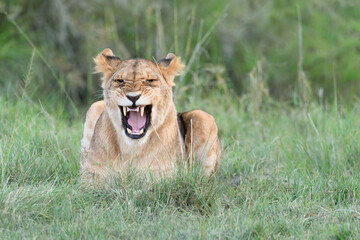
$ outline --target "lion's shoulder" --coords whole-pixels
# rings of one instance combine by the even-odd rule
[[[90,147],[90,143],[92,139],[94,132],[95,127],[97,122],[104,110],[105,106],[105,104],[103,100],[102,101],[98,101],[92,104],[88,111],[87,112],[84,127],[83,137],[81,142],[82,150],[84,151]]]

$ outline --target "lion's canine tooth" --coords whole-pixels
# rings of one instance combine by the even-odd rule
[[[144,107],[142,105],[140,108],[141,118],[143,116],[144,112]]]
[[[124,106],[123,109],[124,116],[126,116],[127,111],[127,107]]]
[[[130,134],[133,132],[128,128],[127,127],[127,132]]]
[[[139,132],[140,135],[143,134],[144,130],[143,127]]]

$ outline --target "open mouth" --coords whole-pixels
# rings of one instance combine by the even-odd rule
[[[125,134],[129,137],[134,139],[138,139],[143,137],[146,133],[150,124],[151,116],[151,111],[152,105],[147,105],[145,106],[119,106],[121,112],[123,125],[125,130]]]

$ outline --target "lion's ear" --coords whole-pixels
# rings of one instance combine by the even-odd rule
[[[114,55],[111,49],[107,48],[106,48],[99,54],[94,58],[95,66],[95,70],[97,73],[102,72],[104,75],[102,79],[103,80],[102,87],[104,87],[106,82],[112,75],[116,70],[116,68],[121,62],[120,58]]]
[[[167,81],[170,86],[175,86],[174,81],[175,76],[176,76],[180,75],[185,66],[181,61],[181,58],[172,53],[169,53],[165,58],[157,62],[158,65],[164,76],[166,81]]]

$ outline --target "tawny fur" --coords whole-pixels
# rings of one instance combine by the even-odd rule
[[[184,121],[185,131],[185,140],[181,135],[178,124],[177,112],[173,101],[172,88],[175,76],[179,75],[184,66],[179,58],[172,53],[168,54],[164,60],[157,63],[143,59],[133,59],[121,61],[110,49],[104,49],[94,60],[96,64],[95,71],[103,73],[102,84],[104,96],[104,100],[96,102],[90,107],[86,116],[82,141],[82,162],[81,167],[83,175],[105,178],[115,173],[126,174],[130,169],[139,172],[148,172],[156,178],[170,176],[177,171],[179,165],[192,166],[195,161],[203,166],[205,175],[209,175],[218,169],[221,157],[221,146],[217,134],[217,126],[213,117],[209,114],[200,110],[195,110],[181,114]],[[135,102],[139,105],[152,105],[151,121],[147,133],[141,139],[133,139],[127,136],[121,119],[120,107],[129,103],[127,98],[129,94],[141,94],[140,98]],[[121,78],[124,82],[119,84],[116,80]],[[146,81],[150,79],[155,79],[150,83]]]

